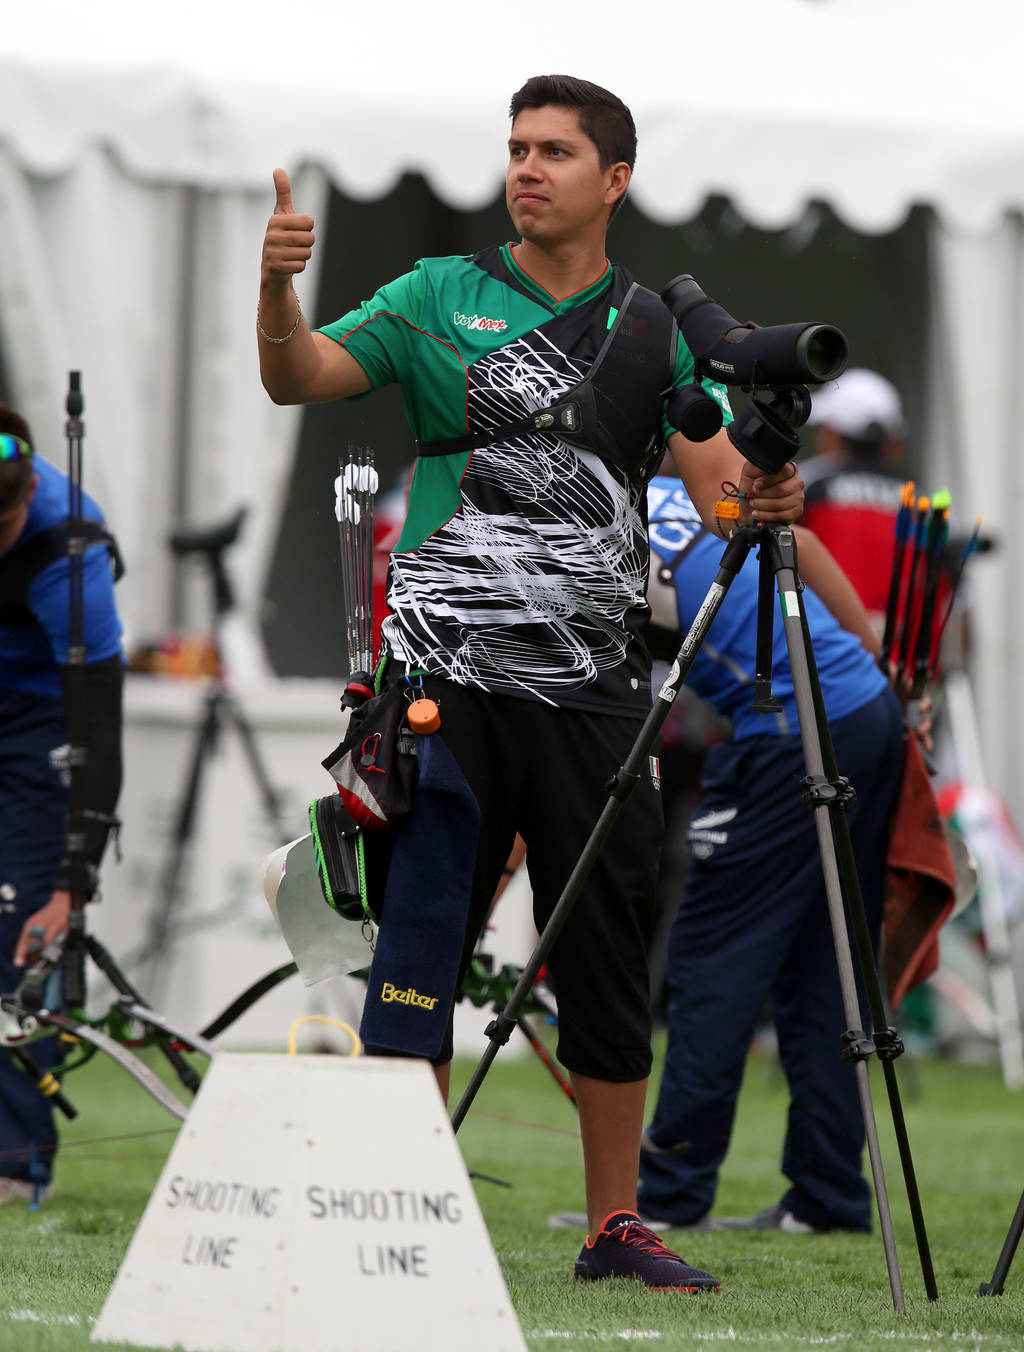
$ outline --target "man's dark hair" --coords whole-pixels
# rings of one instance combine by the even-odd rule
[[[606,169],[617,162],[626,162],[632,170],[635,164],[637,139],[633,117],[628,107],[610,91],[588,81],[565,75],[543,75],[530,78],[512,97],[509,112],[513,122],[524,109],[534,109],[554,105],[577,111],[582,129],[597,147],[601,168]]]
[[[28,494],[35,474],[33,458],[0,462],[0,513],[6,513],[20,505]],[[25,418],[12,408],[0,402],[0,435],[9,434],[33,446],[30,428]]]

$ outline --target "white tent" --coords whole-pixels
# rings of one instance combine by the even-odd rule
[[[692,1],[520,8],[395,0],[384,6],[179,3],[166,13],[108,0],[76,5],[39,1],[5,17],[0,45],[0,342],[12,386],[40,441],[61,445],[67,371],[84,370],[89,486],[106,504],[131,565],[121,600],[130,627],[139,632],[166,618],[169,562],[160,543],[175,518],[225,515],[245,491],[257,504],[238,552],[253,663],[258,666],[257,609],[299,413],[271,406],[258,383],[252,330],[258,257],[276,164],[292,171],[297,204],[317,217],[331,182],[353,197],[378,198],[407,170],[419,170],[445,202],[468,209],[491,201],[501,188],[508,93],[538,70],[568,70],[612,87],[634,108],[641,151],[632,199],[656,221],[687,220],[711,192],[725,194],[751,223],[777,227],[796,220],[809,201],[824,200],[849,224],[865,232],[893,229],[917,203],[935,209],[935,334],[921,358],[929,392],[929,480],[950,484],[961,528],[980,514],[1002,548],[975,565],[975,684],[991,781],[1024,819],[1024,735],[1013,705],[1024,660],[1024,614],[1016,587],[1024,574],[1024,548],[1015,530],[1024,480],[1018,448],[1024,307],[1024,103],[1020,96],[1016,0],[978,0],[967,10],[949,0],[723,0],[714,7]],[[175,460],[188,452],[188,482],[176,488]],[[315,264],[299,285],[305,296],[315,287]]]

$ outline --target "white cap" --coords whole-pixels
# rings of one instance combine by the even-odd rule
[[[876,372],[861,367],[847,370],[837,379],[813,391],[811,412],[807,421],[809,425],[828,425],[843,436],[856,440],[868,440],[877,435],[897,439],[907,435],[899,393],[891,383]]]

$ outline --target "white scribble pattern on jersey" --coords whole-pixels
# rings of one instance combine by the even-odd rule
[[[548,438],[544,444],[523,437],[475,451],[462,486],[463,508],[417,550],[393,557],[388,602],[400,621],[385,621],[385,633],[396,656],[459,682],[498,692],[527,692],[551,703],[623,666],[637,611],[644,612],[648,554],[638,492],[597,457]],[[474,427],[494,427],[549,404],[584,374],[548,343],[543,352],[522,340],[473,365],[470,371],[470,402]]]

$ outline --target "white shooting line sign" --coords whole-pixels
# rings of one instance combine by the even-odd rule
[[[212,1063],[150,1200],[92,1335],[93,1340],[201,1352],[388,1352],[415,1347],[418,1352],[526,1352],[526,1346],[431,1070],[421,1061],[329,1056],[221,1053]]]

